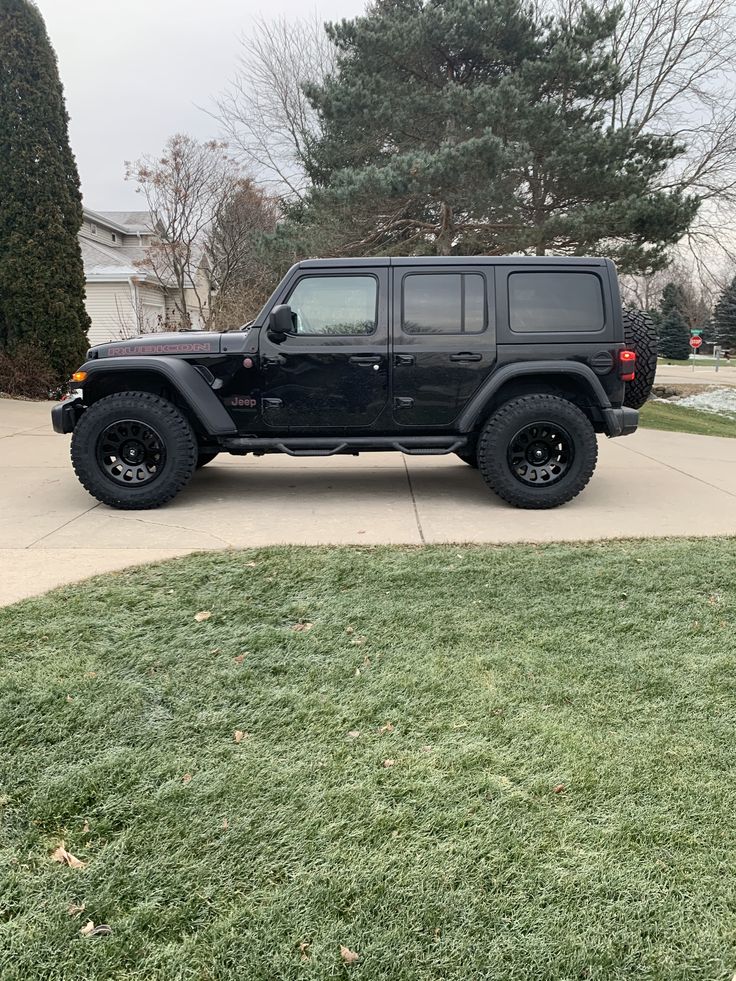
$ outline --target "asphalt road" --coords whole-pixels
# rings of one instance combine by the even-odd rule
[[[13,602],[71,580],[202,549],[239,548],[272,544],[491,543],[595,540],[628,537],[736,534],[736,440],[641,430],[631,437],[600,441],[599,467],[588,488],[573,503],[552,511],[517,511],[495,498],[477,473],[454,457],[405,457],[395,453],[324,459],[221,457],[196,474],[188,488],[171,504],[157,511],[119,512],[99,504],[77,483],[69,461],[69,438],[51,433],[48,404],[0,401],[0,604]]]

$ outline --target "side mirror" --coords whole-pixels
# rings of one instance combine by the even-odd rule
[[[290,305],[281,304],[274,307],[269,316],[268,331],[268,335],[270,340],[275,343],[282,343],[288,335],[296,334],[293,315]]]

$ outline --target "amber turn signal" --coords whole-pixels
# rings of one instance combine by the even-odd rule
[[[75,382],[84,382],[87,377],[87,372],[82,370],[72,373],[71,380]]]

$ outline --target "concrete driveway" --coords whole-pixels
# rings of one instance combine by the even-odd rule
[[[281,543],[344,544],[471,542],[484,543],[567,541],[631,537],[736,534],[736,440],[644,431],[616,440],[601,439],[599,467],[587,490],[572,503],[554,511],[530,512],[511,509],[488,491],[478,473],[455,458],[368,454],[358,457],[298,460],[279,456],[239,458],[224,456],[196,474],[190,486],[171,504],[157,511],[119,512],[96,503],[79,485],[69,464],[69,438],[51,433],[48,404],[0,400],[0,603],[9,603],[70,580],[201,549],[237,548]]]

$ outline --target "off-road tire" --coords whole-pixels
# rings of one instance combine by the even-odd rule
[[[73,432],[71,444],[71,460],[78,478],[87,491],[99,501],[117,509],[136,510],[157,508],[174,498],[188,483],[195,469],[198,454],[196,437],[188,420],[177,407],[164,398],[146,392],[128,391],[113,394],[94,403],[84,411]],[[153,428],[160,438],[165,448],[165,459],[160,471],[152,481],[141,486],[123,486],[108,476],[98,458],[98,441],[105,430],[117,422],[131,420]]]
[[[637,356],[635,378],[633,382],[625,383],[624,405],[636,409],[640,408],[648,399],[653,387],[657,365],[658,340],[654,324],[650,316],[643,311],[626,308],[623,312],[624,337],[627,348],[635,351]]]
[[[479,470],[489,487],[506,502],[516,507],[526,509],[549,509],[569,502],[585,488],[594,472],[597,460],[597,440],[592,424],[577,406],[563,398],[546,394],[520,396],[504,404],[489,417],[480,435],[478,446]],[[509,459],[510,448],[517,435],[527,427],[545,423],[561,427],[569,438],[572,446],[571,459],[564,474],[549,485],[528,486],[516,476]]]
[[[462,461],[474,469],[478,469],[478,464],[477,455],[474,453],[462,452],[456,451],[455,455]]]
[[[207,465],[215,459],[219,455],[219,451],[209,452],[205,452],[199,451],[196,464],[196,469],[198,470]]]

